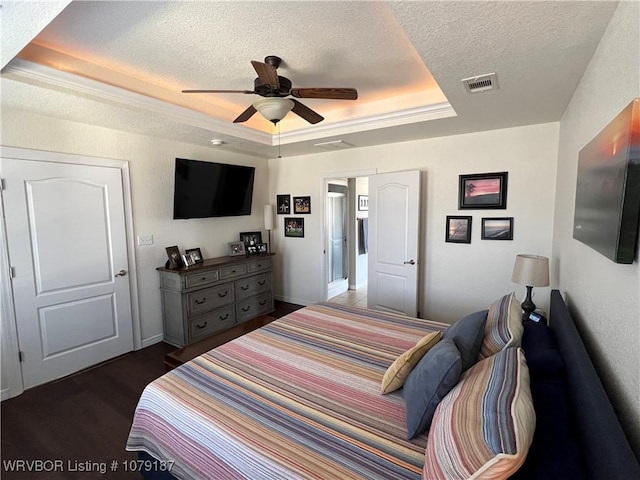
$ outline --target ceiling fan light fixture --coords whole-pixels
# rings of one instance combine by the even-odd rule
[[[264,118],[273,123],[276,124],[284,118],[293,108],[295,104],[292,100],[284,98],[274,97],[270,97],[259,100],[253,103],[253,107],[259,112],[261,113]]]

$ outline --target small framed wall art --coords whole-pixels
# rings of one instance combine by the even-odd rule
[[[368,195],[358,195],[358,211],[368,211]]]
[[[276,206],[277,214],[291,214],[291,196],[288,194],[280,194],[276,196]]]
[[[507,201],[507,188],[508,172],[499,172],[495,173],[473,174],[459,176],[459,209],[506,209]]]
[[[513,217],[505,217],[501,218],[482,218],[481,239],[486,240],[513,240]]]
[[[296,237],[300,238],[304,237],[304,218],[292,217],[285,217],[284,221],[285,229],[284,237]]]
[[[453,243],[471,243],[471,236],[472,216],[446,216],[446,228],[445,241]]]
[[[310,196],[301,196],[299,197],[293,197],[294,210],[294,214],[311,214],[311,205]]]

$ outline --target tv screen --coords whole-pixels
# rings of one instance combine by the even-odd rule
[[[617,263],[633,263],[638,236],[640,208],[640,99],[635,99],[590,142],[579,152],[573,237],[589,246]]]
[[[176,158],[175,164],[174,207],[173,219],[181,219],[251,215],[251,210],[255,167],[233,165]]]

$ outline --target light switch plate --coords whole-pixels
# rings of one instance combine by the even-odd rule
[[[137,236],[137,246],[153,245],[153,235],[151,234],[141,234]]]

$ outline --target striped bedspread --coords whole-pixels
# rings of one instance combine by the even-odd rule
[[[424,461],[425,436],[407,442],[404,401],[399,392],[381,396],[380,385],[384,372],[397,356],[412,346],[428,332],[445,329],[445,324],[326,303],[304,308],[217,348],[172,371],[147,386],[138,404],[126,448],[131,451],[145,451],[157,459],[175,461],[171,474],[179,478],[226,480],[239,479],[259,480],[320,479],[419,479]]]

